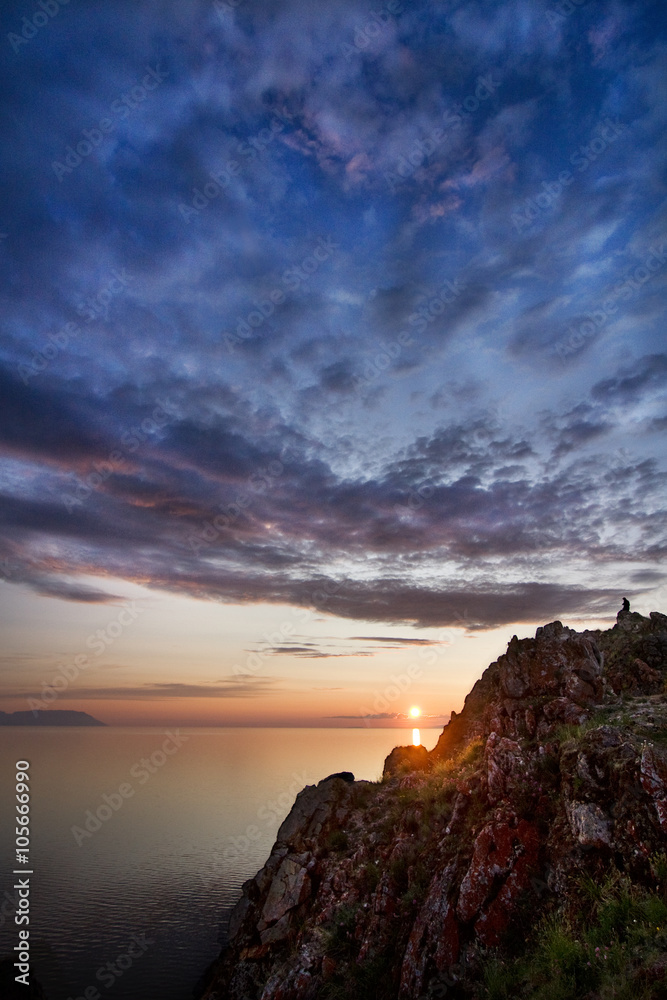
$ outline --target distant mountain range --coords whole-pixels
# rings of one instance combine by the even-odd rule
[[[33,711],[19,711],[12,713],[0,712],[0,726],[102,726],[107,725],[84,712],[69,710],[49,710],[43,711],[37,710]]]

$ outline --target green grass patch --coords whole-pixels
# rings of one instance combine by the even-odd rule
[[[576,915],[560,912],[545,917],[537,928],[526,951],[514,959],[489,958],[484,971],[484,997],[488,1000],[513,1000],[517,997],[529,997],[533,1000],[578,1000],[589,995],[599,1000],[655,1000],[664,995],[664,983],[658,985],[652,972],[667,949],[667,903],[659,894],[631,884],[626,877],[615,871],[600,883],[587,875],[580,876],[575,884],[581,903]]]
[[[346,833],[340,829],[334,829],[329,834],[326,840],[325,844],[327,851],[333,853],[346,851],[349,846],[349,841]]]
[[[348,959],[356,953],[356,944],[354,936],[359,909],[358,904],[344,904],[337,910],[325,932],[325,954],[339,961]]]

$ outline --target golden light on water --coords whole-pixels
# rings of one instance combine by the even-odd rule
[[[418,747],[421,743],[420,734],[420,730],[417,728],[413,728],[413,745]]]
[[[414,706],[410,708],[410,712],[409,713],[411,717],[416,718],[420,716],[421,714],[421,710],[418,706]]]

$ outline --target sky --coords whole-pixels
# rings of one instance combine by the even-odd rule
[[[108,724],[410,726],[409,707],[420,706],[424,725],[441,725],[509,639],[557,618],[574,627],[610,627],[624,595],[637,611],[666,610],[665,445],[667,418],[665,143],[667,26],[662,3],[645,0],[494,0],[369,4],[362,0],[143,0],[10,2],[1,14],[0,385],[0,709],[55,708],[87,711]]]

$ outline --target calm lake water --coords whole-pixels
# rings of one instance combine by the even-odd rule
[[[168,742],[165,730],[130,728],[77,729],[1,727],[0,736],[0,957],[10,954],[19,940],[14,918],[14,763],[22,758],[31,764],[30,918],[31,966],[50,1000],[75,1000],[96,988],[108,1000],[189,1000],[199,976],[219,952],[229,913],[238,897],[241,884],[262,866],[299,789],[336,771],[349,770],[358,778],[379,779],[384,759],[394,746],[411,743],[412,730],[364,729],[182,729],[178,738]],[[433,747],[441,730],[420,730],[423,745]]]

